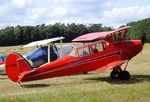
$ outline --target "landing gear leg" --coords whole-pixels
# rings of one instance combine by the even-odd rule
[[[130,78],[130,73],[127,71],[126,70],[129,60],[126,62],[126,64],[124,70],[120,72],[120,76],[119,76],[121,80],[129,80]]]

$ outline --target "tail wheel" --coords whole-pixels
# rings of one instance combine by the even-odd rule
[[[119,78],[122,80],[129,80],[130,78],[130,73],[127,71],[124,71],[120,72]]]
[[[116,70],[113,70],[110,74],[111,79],[118,79],[119,78],[119,74],[120,72]]]

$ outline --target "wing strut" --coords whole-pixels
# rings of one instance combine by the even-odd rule
[[[48,45],[48,64],[50,61],[50,43],[46,44]]]

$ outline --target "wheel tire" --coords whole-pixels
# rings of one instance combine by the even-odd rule
[[[120,72],[119,78],[122,80],[129,80],[130,78],[130,73],[127,71],[124,71]]]
[[[110,74],[111,79],[118,79],[119,77],[119,71],[112,71]]]

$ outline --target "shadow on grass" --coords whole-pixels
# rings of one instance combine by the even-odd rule
[[[113,84],[130,84],[139,83],[145,81],[146,81],[150,82],[150,75],[131,75],[131,76],[130,80],[124,80],[116,79],[114,80],[109,77],[105,77],[91,78],[87,78],[83,80],[95,80],[96,82],[99,81],[103,81]]]
[[[131,75],[131,76],[130,80],[118,80],[120,79],[113,80],[109,77],[102,77],[90,78],[86,78],[82,80],[84,81],[78,82],[73,82],[63,83],[49,84],[22,84],[21,87],[24,88],[39,88],[52,86],[56,86],[69,85],[73,85],[77,84],[75,85],[80,84],[92,83],[99,82],[107,82],[111,84],[133,84],[143,82],[145,81],[150,82],[150,75]]]
[[[95,83],[96,82],[92,82],[88,81],[88,82],[83,81],[81,82],[74,82],[62,83],[54,84],[50,84],[50,86],[57,86],[70,85],[68,86],[73,85],[79,85],[91,83]]]
[[[53,86],[59,86],[70,85],[68,86],[72,85],[76,85],[81,84],[79,85],[89,83],[96,83],[94,82],[89,81],[87,82],[84,81],[80,82],[73,82],[63,83],[49,84],[50,85],[46,84],[23,84],[19,87],[24,88],[39,88]]]
[[[36,88],[47,87],[51,85],[43,84],[22,84],[21,87],[24,88]]]

